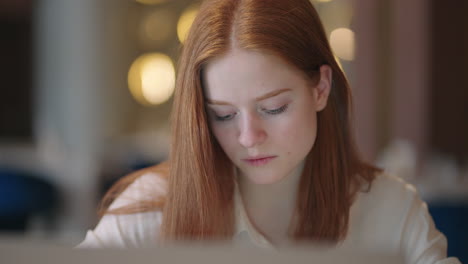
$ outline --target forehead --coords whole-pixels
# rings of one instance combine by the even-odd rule
[[[262,52],[239,49],[232,49],[227,53],[210,61],[206,66],[203,72],[204,86],[204,93],[207,98],[213,100],[220,100],[232,102],[250,100],[263,94],[274,90],[287,88],[293,90],[293,92],[297,90],[306,89],[307,83],[307,77],[300,70],[286,62],[277,56]]]

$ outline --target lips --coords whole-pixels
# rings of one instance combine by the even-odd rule
[[[277,157],[275,156],[259,156],[255,157],[246,159],[242,159],[242,160],[250,165],[255,166],[260,166],[265,165],[275,158]]]

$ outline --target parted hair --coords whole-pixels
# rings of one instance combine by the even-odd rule
[[[319,74],[318,68],[322,65],[329,65],[332,70],[332,86],[327,106],[317,114],[317,136],[314,146],[306,158],[297,195],[295,220],[291,224],[291,238],[296,241],[316,241],[336,243],[344,239],[347,235],[350,208],[357,193],[369,187],[379,170],[361,159],[356,148],[352,131],[352,104],[351,92],[347,79],[334,57],[318,14],[309,0],[207,0],[202,3],[185,42],[180,56],[171,119],[172,134],[169,160],[159,167],[148,169],[154,170],[168,181],[167,195],[156,201],[148,201],[128,207],[114,210],[107,210],[109,203],[143,172],[139,172],[123,179],[111,188],[102,203],[101,213],[130,213],[154,210],[163,210],[161,232],[163,241],[196,240],[221,240],[230,238],[234,231],[234,210],[233,199],[235,183],[234,166],[223,151],[210,130],[205,105],[202,76],[204,68],[213,58],[221,56],[234,47],[242,49],[269,53],[277,56],[306,74],[312,80],[318,80]]]

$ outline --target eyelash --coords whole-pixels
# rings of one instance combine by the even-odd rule
[[[274,115],[280,114],[287,110],[287,109],[289,105],[287,104],[279,108],[271,110],[263,109],[261,109],[267,113],[267,114]]]
[[[285,105],[284,105],[279,108],[271,110],[263,109],[261,110],[264,111],[266,113],[270,115],[277,115],[282,113],[286,111],[289,105],[287,104]],[[232,114],[224,116],[219,116],[215,115],[215,120],[220,122],[227,121],[231,120],[235,115],[236,114]]]

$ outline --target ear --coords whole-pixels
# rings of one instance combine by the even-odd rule
[[[313,89],[313,93],[315,101],[315,109],[317,112],[321,111],[326,107],[332,84],[332,70],[330,66],[328,65],[322,65],[320,68],[320,79],[319,81]]]

